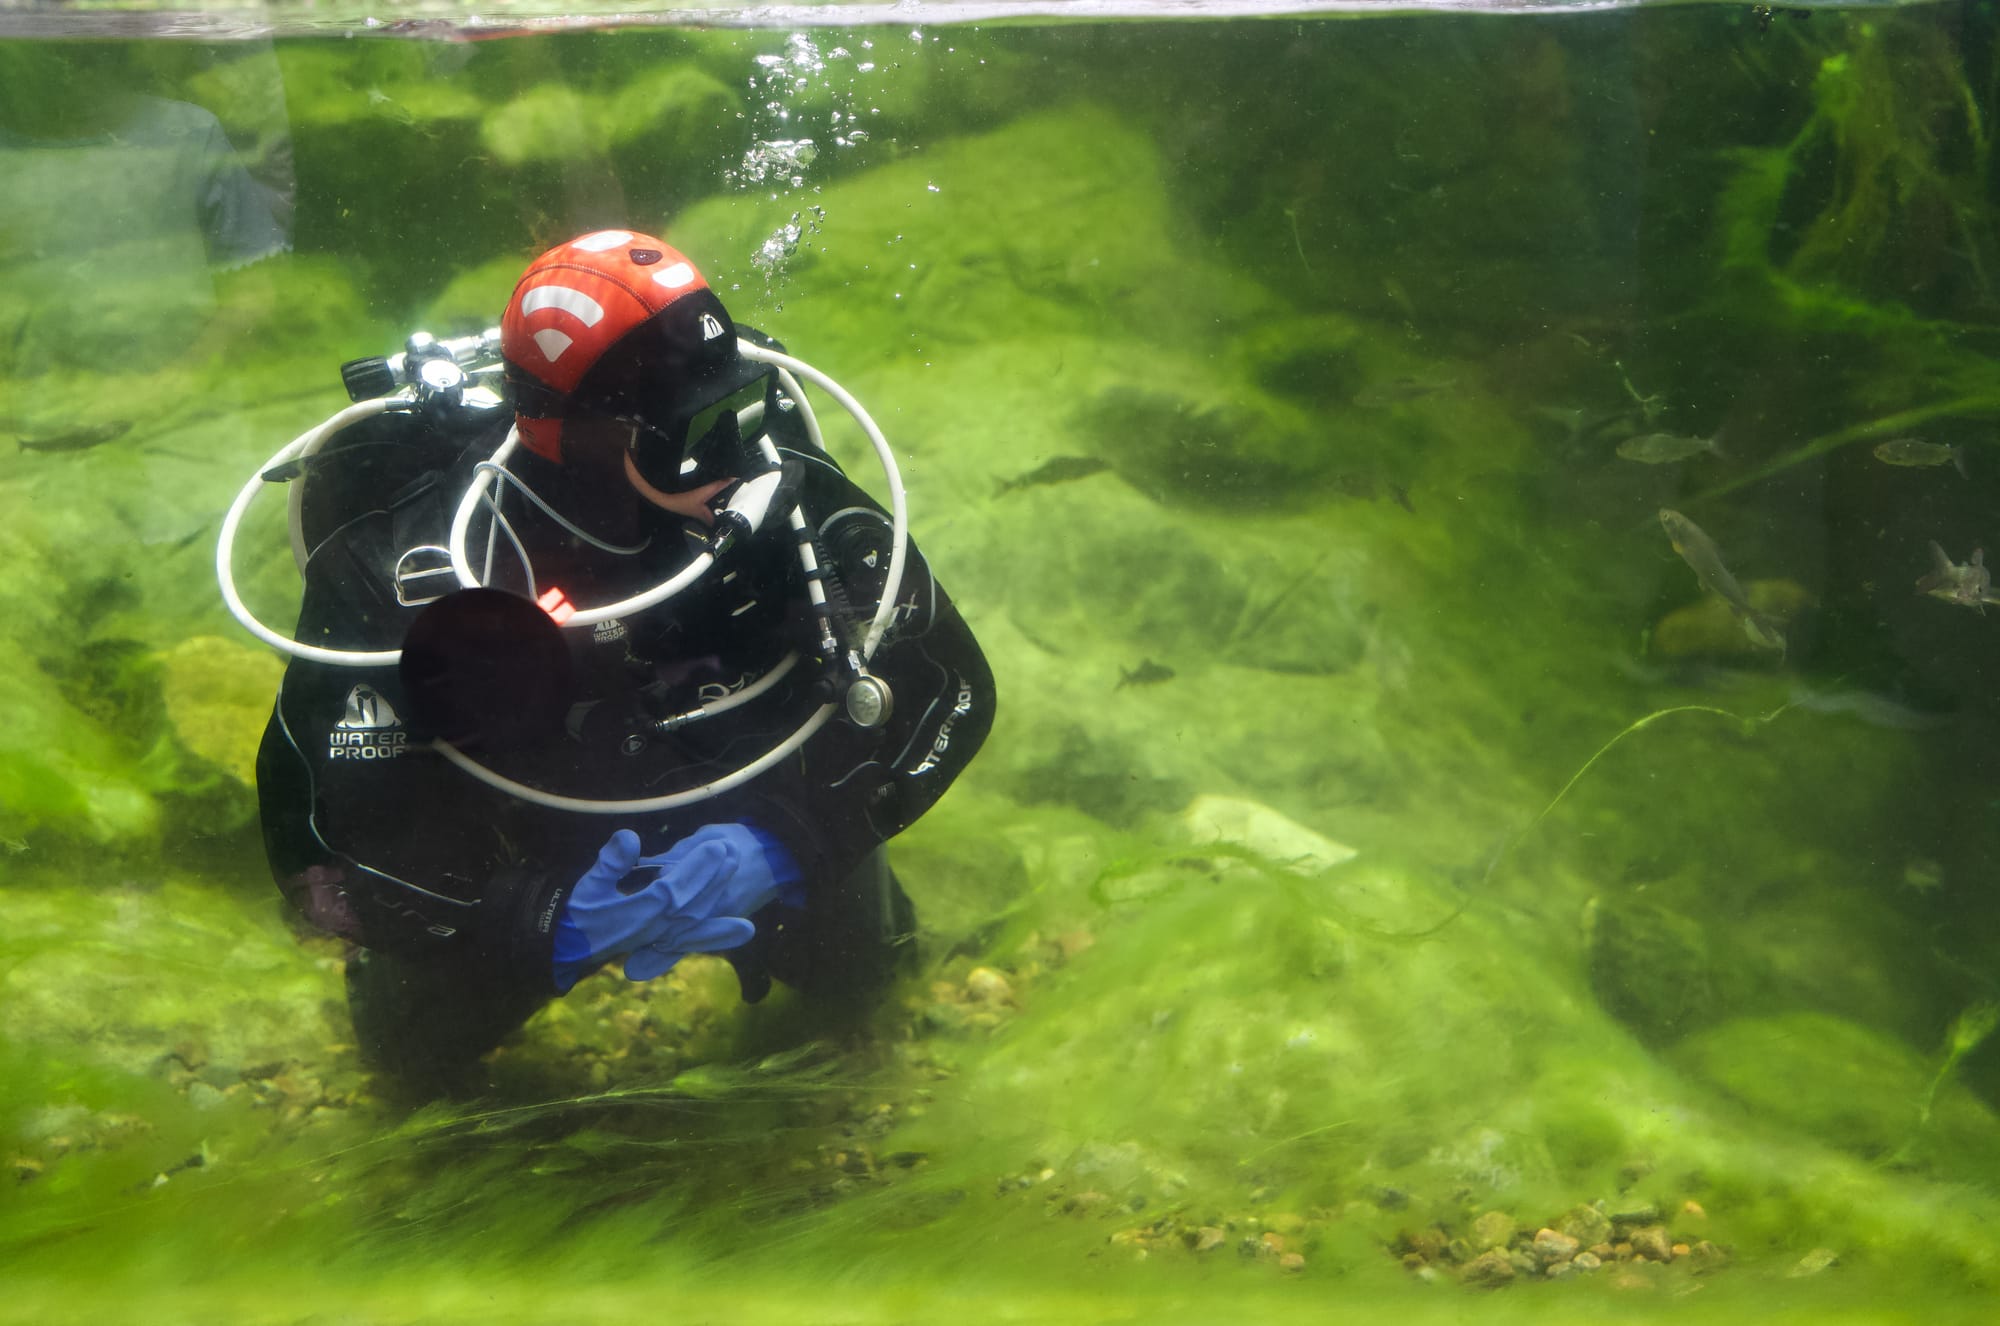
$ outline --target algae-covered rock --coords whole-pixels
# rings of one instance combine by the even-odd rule
[[[30,833],[45,829],[103,844],[143,838],[158,827],[158,807],[143,785],[132,750],[72,704],[55,681],[15,644],[0,641],[0,707],[9,717],[0,727],[0,835],[18,841]]]
[[[1650,651],[1668,658],[1713,657],[1772,657],[1771,651],[1750,639],[1739,616],[1720,598],[1712,596],[1670,611],[1654,626],[1650,639]],[[1744,590],[1753,608],[1776,623],[1791,643],[1793,626],[1805,616],[1815,604],[1812,594],[1794,581],[1781,579],[1761,579],[1745,582]]]
[[[480,143],[496,160],[513,167],[532,162],[560,163],[592,157],[601,149],[601,137],[594,121],[597,103],[575,89],[558,84],[547,84],[528,89],[484,118],[480,130]]]
[[[1066,530],[1062,539],[1008,539],[1018,625],[1033,639],[1059,655],[1090,646],[1131,651],[1121,666],[1134,667],[1144,656],[1167,662],[1200,656],[1216,642],[1216,623],[1236,621],[1249,605],[1251,588],[1238,569],[1230,566],[1184,525],[1127,489],[1084,492],[1078,487],[1048,490],[1009,512],[1011,528],[1024,533],[1052,526]],[[1116,686],[1118,674],[1113,672],[1106,686]]]
[[[487,115],[480,126],[480,143],[493,160],[511,169],[526,166],[556,167],[568,171],[618,152],[621,166],[615,186],[647,213],[659,205],[662,196],[686,197],[690,184],[710,185],[718,173],[716,144],[738,134],[740,95],[709,74],[684,64],[670,64],[642,72],[608,96],[587,94],[565,83],[547,82],[526,89]],[[651,224],[644,214],[625,218],[630,224]]]
[[[1597,897],[1588,902],[1584,915],[1585,946],[1591,989],[1604,1009],[1649,1044],[1667,1044],[1707,1024],[1717,1013],[1715,962],[1708,934],[1700,923],[1662,904],[1642,897]]]
[[[339,961],[299,947],[274,908],[248,913],[233,893],[183,875],[168,872],[167,877],[37,879],[34,886],[0,891],[8,923],[10,1036],[16,1043],[63,1051],[73,1063],[147,1073],[177,1046],[199,1045],[201,1061],[240,1068],[275,1062],[325,1064],[332,1045],[347,1034],[333,1022],[339,1015]]]
[[[1177,346],[1208,353],[1236,329],[1278,309],[1277,300],[1179,242],[1157,146],[1109,110],[1079,105],[1024,117],[990,133],[928,145],[924,151],[829,186],[813,201],[825,214],[816,240],[798,250],[781,293],[823,340],[900,345],[911,332],[948,344],[976,343],[1002,327],[1016,337],[1085,335],[1110,329],[1138,336],[1152,349]],[[751,275],[751,260],[765,240],[797,207],[797,200],[720,198],[701,203],[677,219],[669,239],[699,259],[712,282]],[[1070,391],[1068,379],[1051,388]]]
[[[159,656],[167,717],[176,737],[190,752],[222,768],[242,784],[254,787],[256,752],[284,666],[265,650],[210,635],[190,639]]]
[[[1102,725],[1086,725],[1064,715],[1051,714],[1046,719],[1030,717],[1014,730],[1015,743],[1006,760],[1012,771],[1008,781],[1015,798],[1027,805],[1067,804],[1113,825],[1132,825],[1147,811],[1163,811],[1184,801],[1190,790],[1184,777],[1148,758],[1145,746],[1134,736]]]
[[[1247,329],[1232,342],[1231,351],[1243,370],[1252,375],[1260,387],[1278,397],[1304,404],[1348,402],[1366,386],[1379,342],[1370,337],[1366,324],[1335,314],[1318,314],[1275,317]]]
[[[889,849],[889,860],[916,906],[918,923],[926,945],[934,939],[944,946],[931,952],[932,958],[962,943],[1015,904],[1031,885],[1020,848],[1000,831],[1013,815],[1000,800],[958,785],[909,830],[897,837]]]
[[[1738,1018],[1688,1038],[1674,1052],[1675,1060],[1767,1122],[1867,1159],[1940,1166],[1948,1172],[1991,1172],[2000,1162],[2000,1119],[1987,1104],[1951,1082],[1940,1085],[1926,1126],[1919,1115],[1939,1070],[1907,1045],[1846,1020],[1813,1012],[1777,1016]]]
[[[205,345],[216,349],[230,387],[263,389],[273,396],[296,396],[300,384],[285,381],[288,360],[309,360],[316,368],[319,362],[357,356],[377,343],[379,314],[365,307],[351,264],[324,256],[283,255],[224,279],[218,286],[222,298],[212,327],[205,332]],[[267,355],[263,372],[244,373],[230,353],[246,341],[258,343]],[[317,370],[331,391],[339,387],[336,361]]]
[[[605,138],[614,145],[644,145],[660,168],[674,167],[693,160],[714,158],[713,141],[725,125],[733,125],[742,98],[711,74],[690,66],[672,64],[641,71],[603,102],[597,113]]]
[[[1310,877],[1355,858],[1356,850],[1324,836],[1268,806],[1242,798],[1205,794],[1192,800],[1181,818],[1187,833],[1196,844],[1225,844],[1265,859],[1283,870]]]
[[[423,328],[442,338],[478,331],[497,325],[502,312],[531,255],[523,253],[506,255],[459,270],[429,304],[422,317]]]
[[[1265,510],[1292,505],[1324,488],[1331,479],[1318,443],[1324,423],[1296,408],[1251,396],[1240,386],[1206,400],[1194,393],[1120,384],[1100,393],[1080,410],[1080,427],[1126,481],[1157,500]]]

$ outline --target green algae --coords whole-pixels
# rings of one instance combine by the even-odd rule
[[[222,316],[170,366],[110,380],[76,363],[40,375],[56,413],[104,395],[160,424],[139,447],[3,462],[1,540],[34,593],[9,585],[0,966],[8,1029],[0,1123],[17,1174],[0,1244],[27,1271],[0,1315],[92,1321],[142,1302],[150,1320],[524,1320],[653,1312],[755,1320],[1421,1318],[1977,1319],[1993,1275],[1999,1130],[1977,1046],[1940,1067],[1934,1049],[1986,979],[1978,857],[1933,737],[1786,707],[1793,681],[1843,675],[1840,636],[1763,675],[1647,674],[1633,642],[1694,592],[1649,521],[1678,481],[1556,446],[1517,408],[1541,390],[1621,392],[1625,367],[1537,326],[1549,304],[1615,321],[1624,293],[1583,294],[1616,253],[1553,271],[1549,254],[1598,224],[1585,182],[1621,176],[1584,144],[1594,36],[1412,22],[1263,32],[855,33],[884,49],[881,132],[793,189],[728,189],[730,152],[702,145],[777,34],[279,45],[301,167],[302,248],[216,287]],[[915,531],[993,657],[1004,708],[981,761],[896,851],[924,919],[924,964],[859,1035],[784,997],[746,1011],[721,964],[695,960],[647,988],[596,978],[495,1054],[483,1097],[416,1106],[366,1081],[347,1042],[337,948],[294,938],[261,876],[243,769],[270,666],[214,606],[202,536],[251,466],[338,404],[337,360],[394,346],[420,311],[441,335],[492,318],[539,229],[608,220],[611,207],[686,247],[734,308],[849,384],[880,413],[912,480]],[[1862,34],[1826,15],[1798,43],[1817,75],[1810,125],[1734,148],[1692,135],[1662,151],[1724,152],[1725,259],[1704,267],[1700,225],[1673,252],[1742,329],[1845,347],[1867,401],[1915,358],[1949,396],[1988,369],[1949,329],[1965,308],[1905,309],[1882,285],[1904,213],[1985,207],[1927,127],[1965,105],[1919,15]],[[1414,1278],[1391,1253],[1503,1209],[1527,1230],[1590,1201],[1648,1207],[1731,1254],[1712,1274],[1519,1285],[1483,1299]],[[1222,68],[1285,70],[1297,123],[1238,108],[1216,126],[1139,95],[1207,42]],[[1189,843],[1184,812],[1198,794],[1244,797],[1359,854],[1305,874],[1247,845]],[[245,589],[277,621],[296,590],[277,517],[266,511]],[[369,174],[424,183],[454,242],[413,244],[410,209],[370,203]],[[1733,504],[1732,556],[1779,559],[1800,523]],[[1106,474],[993,499],[996,480],[1061,454],[1104,458]],[[774,282],[751,259],[771,231],[808,205],[825,216]],[[1840,450],[1752,441],[1738,489]],[[1790,256],[1772,247],[1804,188],[1828,188],[1822,221]],[[1301,103],[1294,40],[1334,64],[1323,101]],[[1689,411],[1695,375],[1640,366],[1636,379]],[[790,106],[810,126],[849,103],[820,81]],[[1723,18],[1685,18],[1660,45],[1722,42]],[[253,72],[224,62],[187,84],[234,98]],[[1948,857],[1937,896],[1902,886],[1917,855]],[[1393,85],[1448,89],[1453,115],[1406,108]],[[1444,78],[1497,50],[1519,55],[1490,81]],[[1372,407],[1357,400],[1401,378],[1445,386]],[[1917,74],[1883,54],[1881,32],[1926,54]],[[1157,686],[1119,685],[1144,658],[1173,669]],[[1526,91],[1546,115],[1481,113]],[[1345,144],[1353,183],[1314,159]],[[1509,302],[1542,277],[1562,298]],[[1790,1279],[1821,1248],[1836,1265]]]

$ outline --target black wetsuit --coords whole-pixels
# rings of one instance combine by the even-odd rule
[[[914,927],[909,904],[878,850],[933,803],[978,749],[993,721],[993,678],[972,635],[912,544],[893,627],[868,666],[894,693],[890,720],[870,731],[833,717],[797,751],[736,789],[683,808],[653,813],[584,813],[535,805],[477,780],[435,751],[395,666],[354,668],[293,659],[257,760],[266,849],[277,883],[308,920],[369,950],[349,971],[358,1038],[373,1060],[404,1072],[476,1058],[553,995],[552,928],[571,890],[615,829],[634,829],[647,853],[659,852],[706,823],[751,822],[782,840],[804,872],[805,909],[766,908],[751,944],[729,955],[751,1000],[774,978],[834,1000],[866,995],[886,982]],[[827,699],[794,534],[777,515],[688,591],[633,617],[560,632],[570,667],[558,733],[467,752],[501,776],[566,797],[613,802],[662,796],[727,775],[781,743]],[[304,466],[300,528],[308,555],[297,640],[347,650],[396,650],[430,599],[458,586],[442,568],[454,507],[505,431],[500,410],[386,415],[346,429]],[[783,411],[770,434],[797,473],[797,501],[814,533],[838,619],[856,643],[876,608],[889,561],[889,519]],[[505,509],[532,556],[539,593],[554,587],[582,607],[622,599],[664,578],[690,557],[680,522],[662,516],[645,553],[620,558],[584,545],[515,496]],[[726,713],[661,731],[657,723],[753,682],[792,650],[800,661],[769,691]],[[557,491],[574,477],[523,452],[509,464],[540,491]],[[525,591],[519,560],[504,537],[494,553],[495,582]],[[481,521],[474,556],[487,556]]]

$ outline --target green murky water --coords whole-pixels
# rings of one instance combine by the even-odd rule
[[[1986,1038],[2000,944],[1994,631],[1967,566],[2000,531],[1994,7],[1968,4],[1847,12],[1698,7],[1608,13],[632,30],[449,41],[454,29],[62,43],[48,14],[1,20],[0,81],[0,428],[0,739],[0,1242],[7,1320],[185,1322],[1183,1320],[1985,1320],[2000,1259],[2000,1054]],[[478,1099],[421,1106],[386,1095],[356,1061],[334,942],[294,934],[262,863],[249,764],[280,668],[223,611],[212,576],[216,524],[253,465],[342,404],[340,361],[490,324],[539,247],[601,224],[658,230],[697,260],[730,306],[854,388],[888,430],[910,484],[912,528],[993,660],[1003,711],[981,758],[895,851],[924,923],[924,964],[858,1037],[783,999],[745,1010],[725,966],[698,958],[647,986],[595,976],[496,1054]],[[237,564],[253,607],[284,621],[296,594],[280,511],[259,509]],[[1661,527],[1669,507],[1713,539],[1745,611],[1707,593]],[[834,452],[867,482],[861,439],[835,434]]]

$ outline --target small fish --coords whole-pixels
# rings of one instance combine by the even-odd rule
[[[1143,660],[1136,668],[1120,670],[1121,676],[1114,690],[1122,689],[1128,685],[1135,686],[1156,684],[1173,679],[1176,675],[1174,670],[1148,658]]]
[[[1916,583],[1916,592],[1982,612],[1984,605],[2000,601],[1992,592],[1990,570],[1983,564],[1983,549],[1975,549],[1966,564],[1954,564],[1938,543],[1932,540],[1929,545],[1933,561],[1933,570]]]
[[[1059,456],[1049,460],[1032,470],[1001,482],[993,495],[998,497],[1016,489],[1046,485],[1075,480],[1099,473],[1109,468],[1108,463],[1100,458],[1080,456]]]
[[[1745,591],[1723,562],[1719,548],[1697,525],[1680,513],[1668,508],[1660,508],[1659,519],[1674,549],[1695,573],[1702,586],[1722,599],[1742,622],[1746,634],[1753,644],[1782,652],[1786,647],[1785,637],[1777,621],[1752,606]]]
[[[1943,883],[1943,871],[1938,862],[1930,858],[1918,857],[1907,862],[1904,868],[1902,882],[1905,887],[1920,893],[1927,893],[1938,889]]]
[[[93,425],[83,426],[37,437],[17,436],[18,449],[55,453],[80,451],[111,441],[125,434],[132,426],[131,422],[122,420]]]
[[[1535,416],[1557,426],[1562,431],[1562,444],[1567,447],[1582,447],[1614,432],[1627,434],[1644,423],[1642,413],[1634,407],[1624,406],[1608,409],[1561,406],[1535,406],[1530,409]]]
[[[1904,467],[1934,467],[1950,463],[1964,477],[1969,477],[1960,449],[1951,445],[1928,442],[1913,436],[1883,442],[1872,448],[1872,454],[1884,463]]]
[[[1646,464],[1674,463],[1702,453],[1710,453],[1719,457],[1723,455],[1715,437],[1703,438],[1658,432],[1628,438],[1617,445],[1616,454],[1622,458]]]
[[[1434,380],[1408,376],[1402,376],[1366,388],[1353,397],[1352,404],[1367,409],[1378,409],[1412,401],[1450,390],[1457,385],[1456,379]]]

